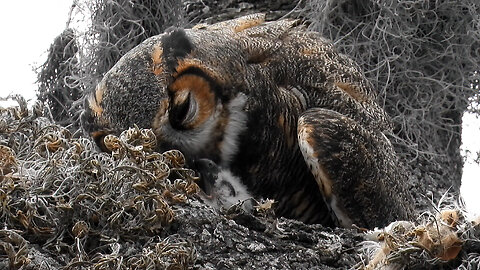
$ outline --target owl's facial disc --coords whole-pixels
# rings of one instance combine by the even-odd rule
[[[211,77],[201,70],[201,67],[196,66],[176,76],[167,88],[168,98],[162,100],[153,123],[153,130],[157,137],[161,148],[173,148],[181,150],[186,156],[193,159],[200,158],[208,158],[224,166],[229,163],[238,150],[238,137],[245,130],[247,118],[244,108],[247,101],[245,94],[239,93],[228,98],[219,97],[220,93],[224,92],[223,88]]]
[[[168,97],[162,100],[152,126],[160,145],[166,148],[177,148],[189,155],[196,155],[199,151],[204,150],[210,145],[219,122],[222,109],[222,105],[217,99],[213,88],[215,87],[208,77],[198,73],[190,72],[185,72],[175,77],[173,82],[167,87]]]

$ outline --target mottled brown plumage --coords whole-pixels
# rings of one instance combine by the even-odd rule
[[[181,150],[189,161],[207,157],[240,178],[254,196],[273,198],[277,201],[276,214],[312,223],[349,226],[353,224],[366,227],[382,226],[395,219],[407,219],[411,210],[411,197],[405,187],[406,177],[385,134],[390,131],[390,123],[384,111],[375,101],[375,92],[355,63],[347,57],[335,51],[332,45],[317,33],[308,31],[296,19],[265,22],[263,14],[255,14],[234,20],[210,25],[202,25],[189,29],[174,29],[162,35],[151,37],[125,55],[105,76],[95,91],[87,99],[83,122],[85,129],[95,134],[101,144],[103,135],[109,132],[117,133],[135,124],[143,128],[152,128],[162,150],[174,148]]]

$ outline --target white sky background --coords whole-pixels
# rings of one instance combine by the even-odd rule
[[[5,1],[0,6],[0,25],[2,25],[0,47],[0,97],[5,97],[10,94],[15,93],[21,94],[27,99],[35,99],[36,82],[36,75],[33,71],[34,67],[41,65],[47,58],[47,51],[54,38],[65,29],[72,1],[64,0],[29,0],[25,1]],[[472,163],[470,159],[466,164],[464,169],[463,182],[461,191],[470,212],[480,214],[480,170],[480,166]],[[480,150],[480,120],[471,115],[464,115],[463,139],[464,147],[474,153]],[[0,103],[3,107],[6,103]]]
[[[471,212],[472,215],[480,215],[480,198],[479,194],[480,190],[480,165],[473,163],[473,159],[476,157],[476,153],[480,151],[480,118],[476,118],[475,115],[466,113],[463,117],[462,144],[462,153],[465,153],[465,150],[469,150],[471,154],[467,154],[467,159],[464,165],[462,180],[461,193],[467,205],[467,209]]]
[[[39,66],[46,60],[47,56],[46,52],[56,36],[58,36],[65,29],[72,1],[64,0],[28,0],[24,1],[3,1],[0,5],[0,25],[2,25],[0,47],[0,59],[2,59],[0,66],[0,97],[4,97],[11,93],[20,93],[27,99],[31,99],[35,98],[36,85],[35,87],[36,75],[32,70],[34,66]]]

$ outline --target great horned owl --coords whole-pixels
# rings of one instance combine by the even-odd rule
[[[82,120],[84,128],[101,144],[103,136],[109,133],[117,133],[134,125],[145,128],[152,128],[157,137],[160,150],[175,148],[181,150],[190,161],[208,158],[239,177],[253,195],[276,200],[276,214],[306,222],[349,227],[353,224],[370,228],[384,225],[393,220],[410,218],[412,201],[392,147],[384,133],[389,132],[391,125],[384,111],[375,101],[375,92],[358,67],[352,60],[336,51],[331,44],[317,33],[309,31],[297,20],[287,19],[265,23],[263,14],[255,14],[228,21],[186,29],[172,29],[163,34],[149,38],[122,57],[114,67],[106,73],[94,92],[88,95]]]

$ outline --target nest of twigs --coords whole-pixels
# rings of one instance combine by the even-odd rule
[[[243,211],[240,203],[215,212],[199,200],[196,174],[185,166],[185,160],[181,152],[175,150],[159,153],[154,151],[156,142],[155,136],[150,129],[131,128],[118,136],[108,135],[105,139],[105,146],[110,153],[100,152],[91,139],[72,134],[66,128],[52,122],[49,111],[39,102],[29,110],[24,99],[16,96],[19,106],[0,109],[0,241],[0,268],[21,269],[180,269],[228,265],[245,269],[265,269],[278,266],[308,268],[313,266],[341,269],[352,267],[360,269],[419,269],[441,267],[445,269],[476,269],[479,265],[480,241],[480,220],[469,221],[458,205],[448,210],[438,204],[438,215],[424,213],[417,222],[403,221],[395,222],[385,228],[365,234],[349,229],[331,229],[316,225],[306,225],[296,221],[276,218],[266,213],[271,207],[272,201],[267,200],[254,207],[254,214]]]
[[[1,207],[0,254],[7,255],[8,263],[0,259],[0,264],[15,269],[32,266],[31,247],[38,244],[45,253],[57,258],[50,266],[62,265],[67,269],[86,267],[90,269],[114,269],[118,267],[141,269],[182,269],[195,261],[195,250],[191,244],[186,242],[177,243],[161,236],[176,217],[174,205],[185,203],[198,189],[193,171],[184,168],[185,160],[181,152],[173,150],[162,153],[155,152],[156,137],[151,130],[129,129],[118,136],[108,136],[107,147],[113,152],[109,154],[96,151],[93,140],[85,138],[74,138],[67,129],[52,122],[46,115],[43,107],[38,103],[29,111],[24,100],[17,96],[20,106],[0,110],[0,201]]]

